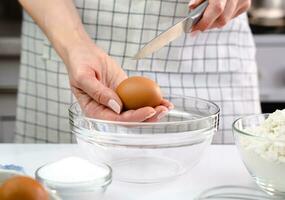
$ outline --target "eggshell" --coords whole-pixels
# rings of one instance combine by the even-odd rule
[[[1,200],[47,200],[49,199],[48,194],[41,184],[39,183],[35,180],[29,177],[23,176],[15,176],[5,181],[1,187]]]
[[[117,87],[116,91],[120,98],[123,103],[124,107],[125,110],[129,110],[138,109],[146,106],[155,107],[161,104],[162,99],[162,95],[160,89],[160,87],[152,80],[148,78],[139,76],[133,76],[121,82],[119,86]]]

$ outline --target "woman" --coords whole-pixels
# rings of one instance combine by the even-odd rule
[[[220,130],[213,141],[220,143],[231,143],[232,139],[230,131],[231,123],[236,116],[260,112],[256,68],[254,56],[255,52],[254,45],[245,14],[239,15],[249,8],[250,0],[211,0],[201,20],[194,28],[192,37],[188,34],[182,36],[170,44],[149,57],[139,61],[132,60],[132,57],[142,45],[173,24],[187,15],[189,8],[193,8],[200,4],[202,0],[196,0],[189,5],[187,0],[176,1],[172,0],[75,0],[48,1],[38,0],[19,0],[30,16],[24,13],[23,32],[23,39],[17,113],[16,142],[72,142],[72,136],[69,130],[68,119],[68,107],[73,100],[73,94],[87,114],[104,119],[128,121],[157,121],[165,115],[172,108],[172,104],[166,100],[159,106],[153,109],[148,107],[133,111],[121,112],[122,104],[119,98],[114,91],[117,85],[128,76],[135,75],[147,76],[155,80],[164,91],[176,94],[199,97],[211,100],[217,103],[222,110]]]

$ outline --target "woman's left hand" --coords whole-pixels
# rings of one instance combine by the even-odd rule
[[[193,27],[192,32],[197,31],[204,31],[207,29],[216,28],[220,28],[226,25],[231,19],[236,17],[242,13],[248,10],[251,4],[251,0],[209,0],[209,4],[204,13],[200,21]],[[196,7],[204,1],[205,0],[192,0],[189,4],[189,8],[192,9]]]

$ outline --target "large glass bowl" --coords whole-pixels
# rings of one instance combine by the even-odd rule
[[[134,183],[157,183],[174,178],[184,173],[193,167],[200,159],[206,147],[210,145],[214,134],[217,130],[219,115],[219,107],[212,102],[197,98],[187,97],[172,96],[167,98],[175,105],[175,109],[168,113],[166,117],[159,122],[153,123],[146,123],[124,122],[100,120],[92,118],[85,117],[80,108],[79,103],[75,103],[69,108],[72,132],[76,137],[77,142],[85,151],[91,162],[102,162],[108,164],[113,170],[113,180]]]
[[[269,194],[279,197],[279,196],[283,197],[280,199],[285,199],[285,140],[271,138],[257,135],[250,133],[247,130],[254,128],[260,125],[268,118],[269,114],[262,114],[258,115],[255,115],[243,117],[236,120],[233,124],[233,131],[235,136],[235,140],[244,162],[248,170],[256,182],[260,187],[262,189]]]

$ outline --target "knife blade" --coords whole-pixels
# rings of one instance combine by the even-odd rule
[[[188,33],[194,24],[196,24],[200,19],[204,11],[208,5],[208,0],[206,0],[190,12],[187,17],[186,17],[165,31],[160,34],[149,42],[141,49],[138,52],[134,57],[134,59],[141,59],[145,57],[158,50],[170,42],[174,40],[179,37],[183,32]]]

